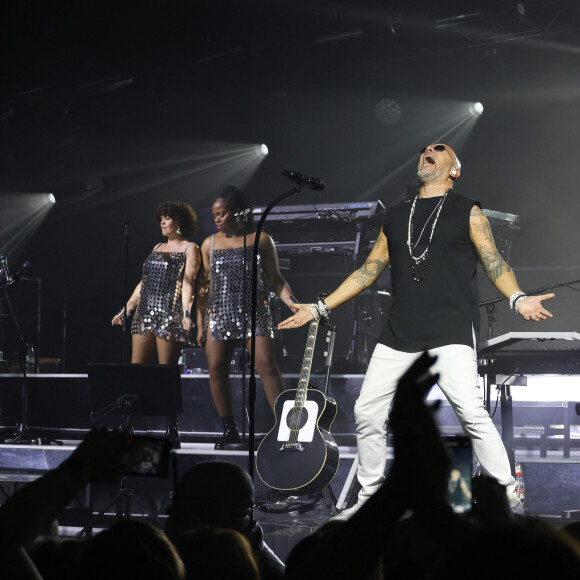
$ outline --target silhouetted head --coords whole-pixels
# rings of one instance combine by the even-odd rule
[[[232,529],[204,528],[182,534],[175,538],[175,545],[181,555],[187,571],[186,576],[188,580],[259,580],[260,577],[256,560],[249,542],[241,533]]]
[[[177,533],[205,526],[215,526],[245,531],[251,524],[254,499],[254,490],[252,480],[245,469],[233,463],[218,461],[200,463],[189,469],[180,480],[175,491],[173,503],[169,510],[169,517],[166,528],[169,533]]]
[[[174,546],[162,531],[147,523],[134,520],[122,520],[115,523],[108,529],[91,538],[88,542],[79,563],[79,578],[86,580],[153,580],[183,580],[185,576],[184,566]]]

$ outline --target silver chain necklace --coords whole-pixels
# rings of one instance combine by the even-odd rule
[[[413,224],[413,219],[418,198],[418,194],[414,199],[409,218],[407,244],[412,262],[413,277],[416,282],[420,282],[423,278],[426,272],[428,255],[435,228],[439,218],[441,211],[449,190],[447,190],[427,219],[414,245],[412,244]],[[419,256],[415,256],[413,251],[418,245],[429,222],[435,213],[435,218],[432,224],[430,233],[425,250]],[[423,273],[420,277],[417,277],[415,269],[423,260],[425,263]]]

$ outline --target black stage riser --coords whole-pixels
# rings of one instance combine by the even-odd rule
[[[545,461],[530,456],[529,460],[523,454],[518,459],[522,465],[527,497],[526,506],[531,514],[561,516],[568,510],[580,510],[580,495],[577,490],[580,479],[580,460],[563,460],[561,456]],[[48,469],[55,467],[71,454],[72,449],[53,446],[49,449],[0,446],[0,505],[17,489],[31,479],[29,475],[17,475],[24,470],[40,475]],[[138,495],[164,514],[170,502],[170,495],[174,485],[173,474],[178,478],[195,464],[207,461],[230,461],[247,468],[247,456],[237,453],[220,452],[199,454],[192,450],[180,450],[173,464],[176,470],[169,478],[132,477],[129,482]],[[77,507],[87,506],[92,499],[92,511],[97,512],[108,505],[119,489],[116,484],[93,484],[89,490],[89,495],[84,492],[71,504]],[[342,456],[337,473],[331,484],[334,494],[339,497],[353,461],[352,452],[347,457]],[[270,491],[256,474],[255,481],[257,498]],[[135,505],[131,512],[135,515],[140,515],[139,505]],[[392,464],[392,452],[387,463],[387,472]],[[66,514],[61,523],[67,525]]]
[[[28,424],[30,428],[48,431],[47,435],[64,430],[86,430],[91,428],[88,379],[86,375],[36,375],[28,378]],[[580,419],[574,412],[574,400],[548,403],[514,402],[513,408],[515,435],[520,444],[528,448],[538,445],[538,433],[547,432],[552,424],[579,425]],[[221,433],[223,429],[212,400],[207,375],[182,375],[182,383],[185,412],[179,416],[179,430],[183,433]],[[336,400],[338,411],[330,431],[340,445],[353,445],[355,431],[353,409],[361,387],[363,377],[359,375],[340,375],[331,377],[328,394]],[[0,375],[0,429],[8,434],[20,421],[21,392],[21,378],[13,375]],[[258,378],[256,397],[256,433],[266,434],[274,425],[274,418],[266,399],[261,383]],[[459,424],[448,402],[444,401],[437,414],[437,420],[446,433],[460,430]],[[163,417],[135,417],[134,424],[136,430],[165,431],[166,424]],[[243,391],[241,377],[232,377],[235,410],[238,422],[242,426]],[[295,388],[298,381],[297,375],[286,375],[285,380],[288,388]],[[501,426],[501,408],[495,409],[492,401],[493,420],[496,425]],[[310,382],[321,388],[324,384],[324,376],[312,375]],[[117,426],[120,418],[110,418],[107,424]],[[558,441],[550,442],[551,448],[558,447]]]
[[[90,412],[96,410],[90,408],[89,383],[87,375],[35,375],[28,378],[28,424],[31,429],[61,430],[65,429],[82,430],[90,429],[93,424],[90,418]],[[207,375],[182,375],[182,387],[185,412],[179,416],[179,431],[189,433],[221,433],[223,427],[212,400]],[[330,384],[330,394],[337,400],[338,412],[332,427],[332,433],[354,434],[353,407],[362,383],[362,377],[358,375],[332,377]],[[22,377],[4,374],[0,379],[0,425],[5,428],[16,425],[20,418]],[[256,423],[255,427],[256,433],[267,433],[274,424],[274,417],[265,396],[261,382],[258,377],[255,410]],[[234,397],[234,406],[238,423],[241,429],[243,419],[242,411],[244,396],[242,379],[239,375],[231,378]],[[135,430],[164,430],[166,425],[163,417],[138,417],[134,419]],[[290,375],[285,377],[286,387],[291,388],[296,386],[299,377]],[[324,376],[311,376],[311,384],[320,387],[324,385]],[[101,423],[117,426],[119,422],[119,417],[112,417]]]

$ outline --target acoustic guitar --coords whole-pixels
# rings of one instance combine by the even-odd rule
[[[315,320],[310,323],[302,365],[297,388],[284,391],[277,398],[275,404],[275,426],[263,439],[257,451],[256,466],[259,477],[268,486],[275,489],[294,492],[298,495],[315,493],[321,490],[331,482],[337,472],[339,461],[338,447],[329,430],[337,414],[336,401],[318,390],[308,387],[319,321]]]

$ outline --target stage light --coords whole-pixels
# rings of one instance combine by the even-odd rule
[[[376,104],[375,109],[375,114],[378,120],[385,124],[390,125],[394,124],[400,121],[402,116],[402,110],[398,102],[392,99],[383,99]]]
[[[469,111],[472,116],[476,117],[482,115],[484,110],[483,104],[480,102],[474,102],[469,105]]]
[[[260,153],[264,156],[267,156],[269,152],[269,151],[268,147],[264,144],[261,144],[259,148]]]
[[[55,204],[56,203],[56,199],[54,195],[51,193],[50,193],[46,195],[48,195],[48,200],[51,204]]]

